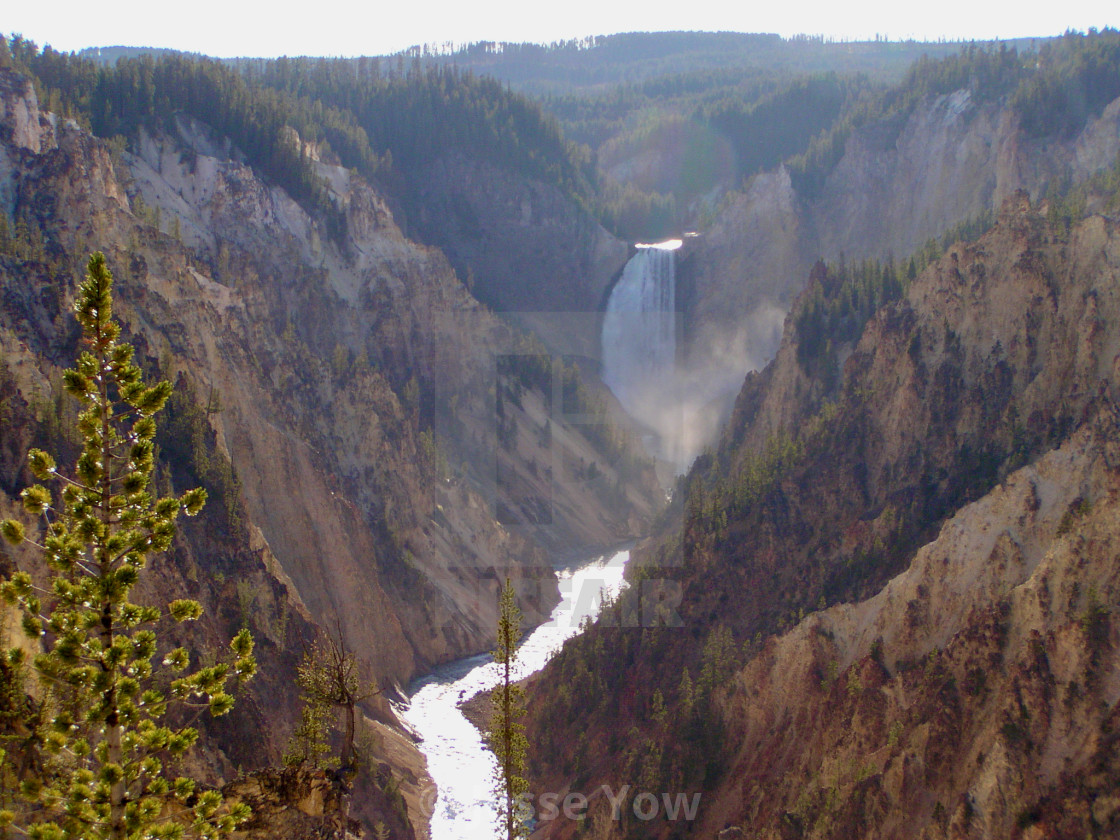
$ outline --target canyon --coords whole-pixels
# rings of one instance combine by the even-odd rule
[[[864,103],[777,166],[721,182],[679,212],[679,240],[630,243],[606,228],[590,149],[572,151],[552,122],[511,93],[450,74],[412,72],[384,82],[512,109],[499,122],[521,165],[456,140],[452,116],[431,122],[452,138],[427,157],[379,148],[374,123],[338,107],[359,69],[323,64],[316,125],[304,120],[306,101],[240,82],[271,109],[290,108],[267,157],[183,106],[99,136],[93,88],[62,94],[46,58],[40,76],[0,65],[0,516],[35,526],[18,504],[32,445],[74,461],[74,412],[60,382],[80,347],[71,307],[88,253],[102,250],[115,276],[114,310],[146,373],[176,388],[159,425],[156,483],[170,491],[205,486],[211,501],[144,574],[141,595],[198,598],[206,616],[174,639],[203,660],[242,626],[254,633],[260,669],[227,718],[207,720],[189,771],[255,807],[245,836],[428,836],[433,800],[418,739],[401,710],[417,680],[492,647],[499,585],[515,582],[527,628],[543,623],[560,601],[556,572],[631,545],[627,582],[527,683],[532,790],[588,796],[584,818],[538,821],[533,837],[918,838],[1113,836],[1120,827],[1115,791],[1120,581],[1116,567],[1120,380],[1120,229],[1116,220],[1120,98],[1060,131],[1040,131],[1023,99],[968,78],[962,86],[886,88],[879,112]],[[361,705],[362,768],[349,792],[328,772],[278,767],[301,710],[294,680],[304,652],[326,633],[341,639],[379,695]],[[689,819],[616,808],[605,792],[698,796]],[[0,574],[35,567],[32,550],[3,547]],[[653,158],[636,146],[633,160],[611,160],[619,178]],[[4,641],[18,636],[14,614],[3,608]],[[550,169],[540,149],[571,155]],[[232,71],[204,66],[231,86]]]
[[[71,122],[41,110],[31,82],[0,69],[0,189],[5,212],[34,226],[41,248],[28,259],[3,255],[4,488],[10,495],[26,484],[25,449],[44,438],[66,449],[62,427],[73,414],[59,390],[60,371],[74,357],[75,328],[68,312],[84,253],[103,250],[116,277],[116,312],[139,356],[182,397],[164,421],[185,438],[163,481],[201,481],[212,497],[200,523],[185,524],[173,550],[147,583],[155,591],[188,593],[202,602],[208,615],[196,645],[212,644],[232,627],[249,626],[257,640],[262,676],[217,729],[203,763],[209,779],[229,778],[237,768],[277,762],[299,711],[291,689],[294,670],[317,625],[339,633],[359,656],[364,674],[397,698],[411,679],[438,664],[487,648],[493,638],[498,574],[518,580],[530,620],[539,623],[557,601],[553,551],[589,552],[637,535],[655,511],[656,484],[622,438],[609,453],[599,441],[613,424],[605,413],[576,426],[551,411],[551,378],[543,392],[500,380],[499,362],[534,349],[525,338],[477,305],[441,254],[405,239],[378,193],[342,168],[321,167],[346,212],[348,238],[337,243],[284,192],[261,181],[224,139],[185,117],[164,134],[143,134],[134,152],[119,152]],[[368,709],[371,737],[400,740],[389,704],[379,699]],[[503,410],[514,436],[500,445],[495,437],[494,388],[517,392]],[[4,549],[7,571],[30,563],[27,551]],[[16,500],[5,494],[3,516],[22,516]],[[580,463],[597,463],[598,481],[579,471]],[[535,431],[548,423],[552,441],[546,449]],[[625,460],[635,472],[623,483],[616,473]]]

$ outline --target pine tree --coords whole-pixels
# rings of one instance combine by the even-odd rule
[[[293,732],[283,758],[284,763],[289,766],[307,765],[316,769],[324,769],[338,766],[339,758],[330,756],[330,746],[327,739],[330,728],[331,706],[327,703],[309,695],[305,690],[301,695],[302,705],[300,723]]]
[[[340,627],[337,639],[328,635],[317,643],[304,656],[298,670],[297,683],[301,689],[304,708],[301,717],[301,724],[294,733],[285,760],[289,765],[306,762],[318,768],[340,763],[343,769],[352,769],[355,748],[356,726],[356,706],[381,692],[360,678],[356,658],[345,648]],[[329,713],[332,708],[341,709],[345,718],[340,759],[328,760],[326,739],[329,726]]]
[[[231,678],[241,683],[254,675],[253,640],[245,629],[231,641],[232,660],[190,670],[190,655],[185,648],[165,649],[155,631],[165,619],[181,622],[198,619],[202,608],[195,600],[176,600],[159,606],[134,604],[129,599],[150,555],[171,547],[177,514],[196,515],[207,500],[203,489],[154,500],[148,491],[154,464],[155,415],[173,391],[168,381],[145,386],[131,346],[118,340],[121,327],[112,320],[112,277],[100,252],[92,256],[74,307],[87,349],[63,378],[64,389],[83,404],[77,423],[83,447],[72,475],[64,475],[44,450],[29,452],[30,470],[42,483],[22,491],[24,510],[43,521],[42,533],[30,534],[18,520],[0,522],[0,531],[10,543],[33,545],[47,567],[42,577],[21,570],[0,585],[0,594],[21,611],[23,630],[41,649],[29,662],[17,647],[3,652],[8,668],[32,670],[44,685],[39,755],[19,781],[21,797],[29,804],[25,813],[0,812],[0,825],[41,840],[175,838],[191,835],[210,839],[226,835],[249,816],[246,805],[226,806],[217,790],[200,791],[190,777],[171,778],[163,762],[182,758],[197,740],[197,730],[162,723],[170,702],[201,706],[215,716],[226,714],[234,703],[226,688]]]
[[[695,698],[693,685],[688,668],[686,666],[683,671],[678,690],[678,702],[683,712],[686,716],[690,714],[692,710]]]
[[[495,778],[495,791],[499,804],[499,829],[508,840],[526,837],[528,833],[524,824],[518,816],[518,805],[530,788],[525,777],[528,744],[520,718],[525,715],[524,689],[512,681],[512,671],[517,655],[517,645],[521,635],[521,612],[517,605],[515,591],[508,576],[500,595],[497,629],[497,645],[493,655],[502,672],[503,679],[492,695],[492,711],[487,743],[499,762]]]

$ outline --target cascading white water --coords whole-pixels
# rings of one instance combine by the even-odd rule
[[[640,419],[648,412],[648,403],[675,373],[676,351],[675,251],[682,244],[679,239],[650,246],[642,246],[626,265],[610,296],[604,316],[602,332],[602,378],[630,414]]]
[[[683,240],[671,240],[653,245],[639,245],[613,289],[604,312],[601,339],[601,377],[630,416],[647,430],[644,440],[647,451],[658,459],[659,475],[667,486],[675,475],[684,473],[698,454],[715,439],[743,383],[743,377],[777,353],[785,311],[767,303],[744,315],[736,330],[703,330],[689,337],[689,353],[679,353],[676,304],[676,252]]]
[[[692,455],[683,447],[684,435],[677,364],[677,333],[675,251],[683,245],[680,239],[653,245],[638,245],[638,251],[627,263],[609,298],[603,320],[601,340],[602,379],[630,415],[651,430],[646,443],[648,451],[672,466],[674,472],[683,471]]]

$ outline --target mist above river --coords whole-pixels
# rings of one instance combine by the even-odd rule
[[[639,244],[610,295],[603,318],[601,338],[602,379],[628,413],[646,432],[644,440],[647,450],[674,474],[684,473],[696,456],[715,440],[728,415],[746,374],[762,366],[777,352],[786,311],[776,305],[762,304],[749,313],[732,333],[700,330],[690,338],[687,354],[681,347],[682,328],[676,290],[676,253],[684,243],[677,239],[655,244]]]

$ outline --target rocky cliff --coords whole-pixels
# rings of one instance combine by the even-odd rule
[[[148,369],[177,385],[161,445],[166,482],[207,484],[214,516],[196,528],[185,527],[155,586],[199,598],[213,619],[208,639],[244,623],[257,636],[264,675],[203,760],[214,779],[276,759],[295,718],[294,665],[318,626],[340,631],[371,679],[391,687],[442,661],[488,648],[493,635],[496,586],[507,573],[520,582],[530,616],[545,614],[557,597],[549,553],[556,545],[589,550],[634,536],[653,510],[655,482],[604,412],[574,425],[552,406],[552,380],[531,377],[504,406],[505,437],[498,444],[500,390],[516,390],[499,378],[500,359],[544,351],[478,306],[440,252],[405,239],[378,193],[346,169],[321,162],[318,169],[345,219],[344,232],[333,231],[245,164],[236,149],[201,123],[182,117],[136,138],[128,152],[40,109],[33,86],[12,71],[0,72],[0,204],[6,223],[0,277],[0,344],[3,348],[4,490],[12,495],[28,482],[22,458],[31,441],[66,445],[65,428],[72,415],[59,391],[59,373],[75,356],[76,331],[68,308],[87,252],[102,249],[116,277],[116,313]],[[391,721],[386,704],[368,712]]]
[[[586,208],[578,205],[559,189],[460,154],[447,154],[433,161],[417,175],[415,199],[420,208],[410,221],[423,240],[440,248],[479,300],[536,334],[555,352],[598,359],[600,322],[596,314],[603,306],[610,287],[630,255],[628,246],[605,231]]]
[[[720,446],[682,481],[659,538],[641,550],[630,590],[605,621],[558,656],[535,689],[534,734],[544,745],[537,769],[544,789],[665,791],[703,794],[697,822],[609,820],[609,801],[599,795],[593,820],[603,838],[641,829],[647,836],[708,835],[730,828],[755,837],[1061,837],[1116,830],[1112,804],[1099,793],[1115,757],[1116,631],[1110,616],[1117,602],[1111,501],[1118,480],[1115,431],[1120,345],[1120,229],[1114,220],[1093,216],[1066,235],[1018,193],[1007,201],[993,231],[972,245],[956,245],[866,321],[851,344],[836,338],[831,374],[811,353],[801,314],[818,298],[840,300],[854,289],[820,266],[787,323],[780,351],[765,371],[748,377]],[[552,736],[552,728],[578,715],[587,737],[573,746]],[[573,824],[558,819],[548,836],[567,837]]]
[[[946,522],[935,540],[919,549],[909,567],[870,599],[817,612],[789,632],[768,641],[720,694],[716,702],[734,742],[723,782],[717,786],[701,831],[740,826],[751,836],[858,837],[1035,837],[1110,836],[1120,829],[1120,807],[1102,786],[1117,758],[1114,732],[1120,695],[1111,612],[1120,597],[1117,590],[1115,501],[1120,477],[1116,410],[1107,405],[1062,447],[1008,477],[999,487]]]
[[[1026,190],[1036,202],[1052,187],[1079,180],[1114,163],[1120,151],[1120,101],[1114,101],[1072,136],[1033,138],[1025,132],[1006,99],[980,101],[968,88],[943,95],[928,95],[908,111],[865,124],[849,133],[838,161],[815,190],[798,189],[785,168],[755,176],[742,191],[727,198],[714,225],[695,245],[679,270],[691,354],[696,365],[720,363],[734,347],[741,373],[764,363],[778,349],[773,317],[743,328],[745,314],[788,309],[816,260],[906,258],[928,240],[969,219],[997,210],[1015,191]]]

